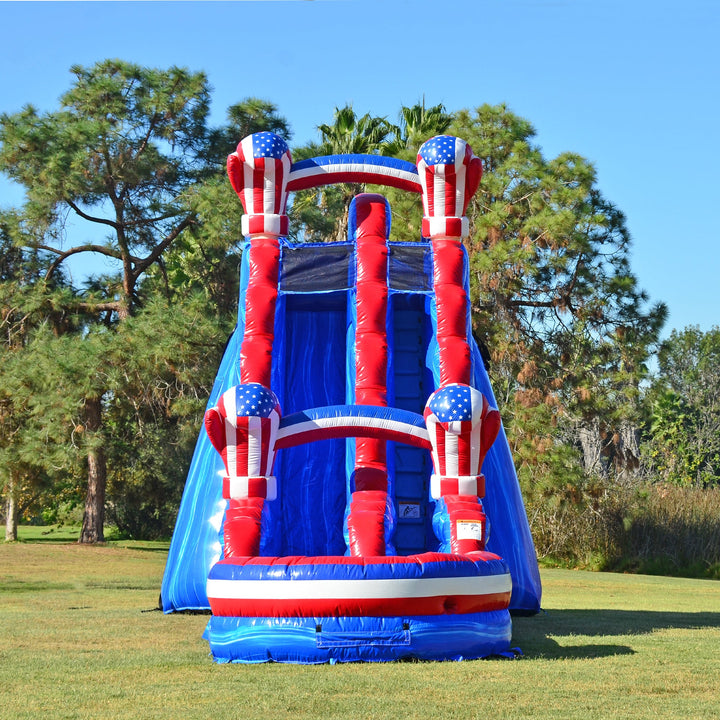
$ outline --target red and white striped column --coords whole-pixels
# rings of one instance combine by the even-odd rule
[[[486,530],[486,518],[479,499],[485,495],[485,479],[481,471],[483,462],[500,429],[500,416],[498,411],[491,407],[481,392],[465,384],[455,383],[445,386],[435,391],[428,400],[424,415],[432,447],[432,458],[435,471],[431,478],[431,498],[444,500],[447,507],[450,523],[450,545],[453,552],[464,553],[484,549]]]
[[[430,238],[433,246],[434,274],[434,289],[436,298],[437,328],[436,334],[439,347],[440,387],[450,383],[471,383],[471,352],[468,339],[469,298],[464,284],[465,258],[461,240],[468,234],[468,221],[465,215],[467,204],[476,191],[482,174],[482,164],[465,140],[445,135],[435,137],[425,142],[418,152],[417,165],[423,192],[424,217],[422,223],[423,236]]]
[[[273,446],[280,415],[277,399],[270,389],[276,303],[278,294],[280,249],[279,237],[287,233],[288,220],[286,215],[287,181],[292,161],[288,147],[284,140],[273,133],[261,132],[245,137],[227,160],[228,177],[243,205],[242,232],[249,240],[248,258],[249,274],[244,306],[245,326],[240,351],[240,385],[227,391],[222,397],[219,407],[207,412],[206,425],[211,440],[225,460],[227,474],[223,481],[223,496],[228,502],[224,526],[224,545],[225,557],[258,555],[261,536],[261,519],[264,502],[275,498],[277,490],[272,470]],[[244,404],[244,398],[255,398],[255,403]]]
[[[258,382],[269,389],[274,335],[275,304],[277,300],[279,264],[279,236],[287,234],[288,220],[285,213],[287,198],[287,178],[292,162],[287,143],[272,132],[261,132],[248,136],[240,142],[235,153],[228,156],[227,166],[230,180],[243,205],[242,232],[250,240],[249,257],[249,277],[245,300],[245,327],[240,356],[241,382]]]
[[[440,388],[428,399],[425,416],[433,447],[434,474],[431,479],[431,497],[445,501],[450,521],[450,545],[453,552],[465,553],[484,549],[486,521],[480,499],[484,494],[484,477],[481,473],[482,460],[499,429],[499,415],[479,392],[471,388],[472,359],[469,338],[470,301],[465,285],[465,254],[461,240],[468,235],[467,204],[476,191],[482,174],[482,164],[465,141],[451,136],[437,136],[422,144],[417,157],[417,165],[423,190],[423,235],[432,239],[434,286],[437,319],[436,336],[439,349]]]

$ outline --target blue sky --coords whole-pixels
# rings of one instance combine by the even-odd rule
[[[653,301],[666,301],[670,312],[666,332],[695,323],[705,330],[720,324],[717,282],[720,272],[717,187],[720,162],[717,129],[720,116],[720,2],[710,0],[269,0],[240,2],[21,2],[0,2],[0,25],[4,30],[0,53],[0,112],[15,112],[28,102],[43,110],[56,110],[58,97],[71,85],[70,66],[115,57],[155,67],[178,65],[206,72],[213,87],[213,120],[221,123],[226,107],[251,95],[271,100],[292,125],[295,145],[317,138],[316,125],[331,121],[334,107],[351,102],[359,113],[383,114],[395,122],[401,104],[443,103],[449,111],[503,102],[537,128],[536,140],[548,158],[569,150],[583,155],[597,167],[599,189],[626,214],[633,241],[632,268]],[[0,205],[7,206],[19,198],[7,182],[0,182]]]

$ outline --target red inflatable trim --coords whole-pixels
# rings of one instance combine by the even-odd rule
[[[467,317],[469,305],[469,299],[464,288],[464,253],[462,245],[457,241],[445,238],[439,238],[432,241],[434,262],[434,286],[436,298],[437,326],[437,340],[439,348],[440,386],[453,383],[470,384],[471,366],[471,352],[467,337]]]
[[[264,599],[243,600],[241,604],[237,599],[215,598],[210,599],[212,614],[216,616],[245,617],[369,617],[420,616],[454,614],[467,614],[507,609],[511,592],[479,595],[442,595],[430,597],[410,598],[350,598]]]
[[[355,342],[356,379],[355,388],[356,404],[387,406],[387,372],[388,354],[386,321],[388,302],[387,273],[388,251],[386,242],[387,210],[385,198],[381,195],[365,193],[355,197],[357,261],[356,304],[357,317]],[[356,441],[356,490],[370,489],[359,485],[357,469],[368,467],[377,470],[386,469],[386,441],[364,438]]]
[[[486,523],[486,517],[482,507],[476,496],[448,495],[443,497],[447,507],[450,522],[451,536],[451,548],[454,553],[466,554],[476,551],[483,551],[485,546],[484,541],[484,535]],[[483,528],[482,536],[478,538],[458,537],[458,523],[474,523]]]
[[[356,229],[356,263],[357,267],[355,357],[356,374],[355,387],[355,404],[387,406],[387,377],[388,357],[387,324],[388,293],[387,280],[388,253],[386,233],[388,225],[387,206],[384,196],[366,193],[355,197]],[[355,491],[352,496],[348,518],[349,549],[353,556],[377,556],[385,554],[385,511],[387,483],[386,440],[363,437],[356,439],[356,452],[354,477]],[[371,500],[366,491],[378,496]]]
[[[306,565],[310,566],[323,565],[350,565],[354,566],[377,565],[403,565],[460,562],[470,559],[474,561],[488,561],[502,559],[496,554],[488,551],[474,552],[468,556],[456,553],[425,552],[417,555],[399,556],[358,557],[348,556],[304,556],[300,555],[286,556],[256,556],[234,559],[231,564],[235,566],[251,565],[256,566],[275,566],[284,567],[296,565]]]
[[[249,251],[249,276],[245,307],[245,329],[240,351],[240,365],[241,383],[258,383],[270,388],[271,366],[278,279],[280,250],[277,238],[261,237],[251,239]]]
[[[386,505],[386,492],[380,491],[360,491],[353,493],[347,522],[348,526],[349,547],[352,555],[357,557],[380,556],[385,555],[384,528],[384,520]],[[381,495],[381,500],[366,499],[366,495]]]
[[[264,502],[263,498],[249,498],[241,500],[229,499],[223,528],[224,540],[224,557],[229,558],[256,556],[259,550],[261,531],[261,519]]]

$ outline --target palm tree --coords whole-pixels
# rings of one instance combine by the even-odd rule
[[[322,136],[320,148],[324,154],[384,154],[390,144],[389,138],[398,130],[384,118],[372,116],[368,114],[358,118],[351,104],[341,108],[335,108],[334,115],[335,122],[331,125],[322,124],[317,127]]]
[[[387,154],[399,129],[383,118],[368,114],[358,117],[351,104],[341,108],[335,107],[333,124],[322,124],[318,126],[322,141],[293,150],[293,161],[315,156],[346,154]],[[342,241],[347,239],[349,207],[353,197],[364,190],[364,184],[354,183],[319,188],[305,191],[294,198],[291,211],[296,223],[302,224],[305,240]]]
[[[292,136],[292,131],[288,122],[279,112],[277,107],[274,103],[254,97],[249,97],[229,107],[226,112],[226,124],[209,132],[208,137],[208,144],[204,158],[212,172],[219,168],[223,168],[222,174],[224,179],[224,168],[227,155],[234,151],[239,141],[251,134],[263,131],[270,131],[289,141]]]
[[[320,155],[347,154],[367,154],[390,155],[414,162],[418,148],[426,140],[447,130],[453,119],[440,104],[427,108],[424,101],[413,106],[401,108],[400,126],[393,125],[385,118],[372,116],[368,114],[358,117],[351,104],[334,110],[334,123],[318,125],[322,142],[307,145],[293,150],[293,160],[298,160]],[[291,211],[296,225],[302,226],[305,239],[324,240],[346,240],[347,235],[349,206],[353,197],[364,190],[364,184],[347,184],[305,191],[295,197]],[[404,199],[418,215],[421,211],[418,198]]]
[[[396,139],[391,150],[393,154],[399,156],[407,155],[407,159],[414,162],[419,148],[426,140],[446,132],[453,120],[452,115],[446,113],[444,106],[440,104],[427,108],[423,97],[423,101],[412,106],[402,106],[400,113],[400,125],[396,133]]]

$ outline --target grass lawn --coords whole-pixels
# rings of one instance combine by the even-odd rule
[[[544,613],[534,617],[514,619],[514,642],[525,654],[518,660],[486,660],[457,663],[394,663],[305,666],[279,665],[215,665],[208,656],[208,646],[201,638],[207,615],[164,615],[155,610],[168,545],[160,543],[112,543],[97,547],[80,547],[58,532],[42,536],[35,530],[30,541],[0,545],[0,718],[109,718],[247,719],[308,718],[537,718],[633,718],[720,718],[720,582],[549,569],[542,571]]]

